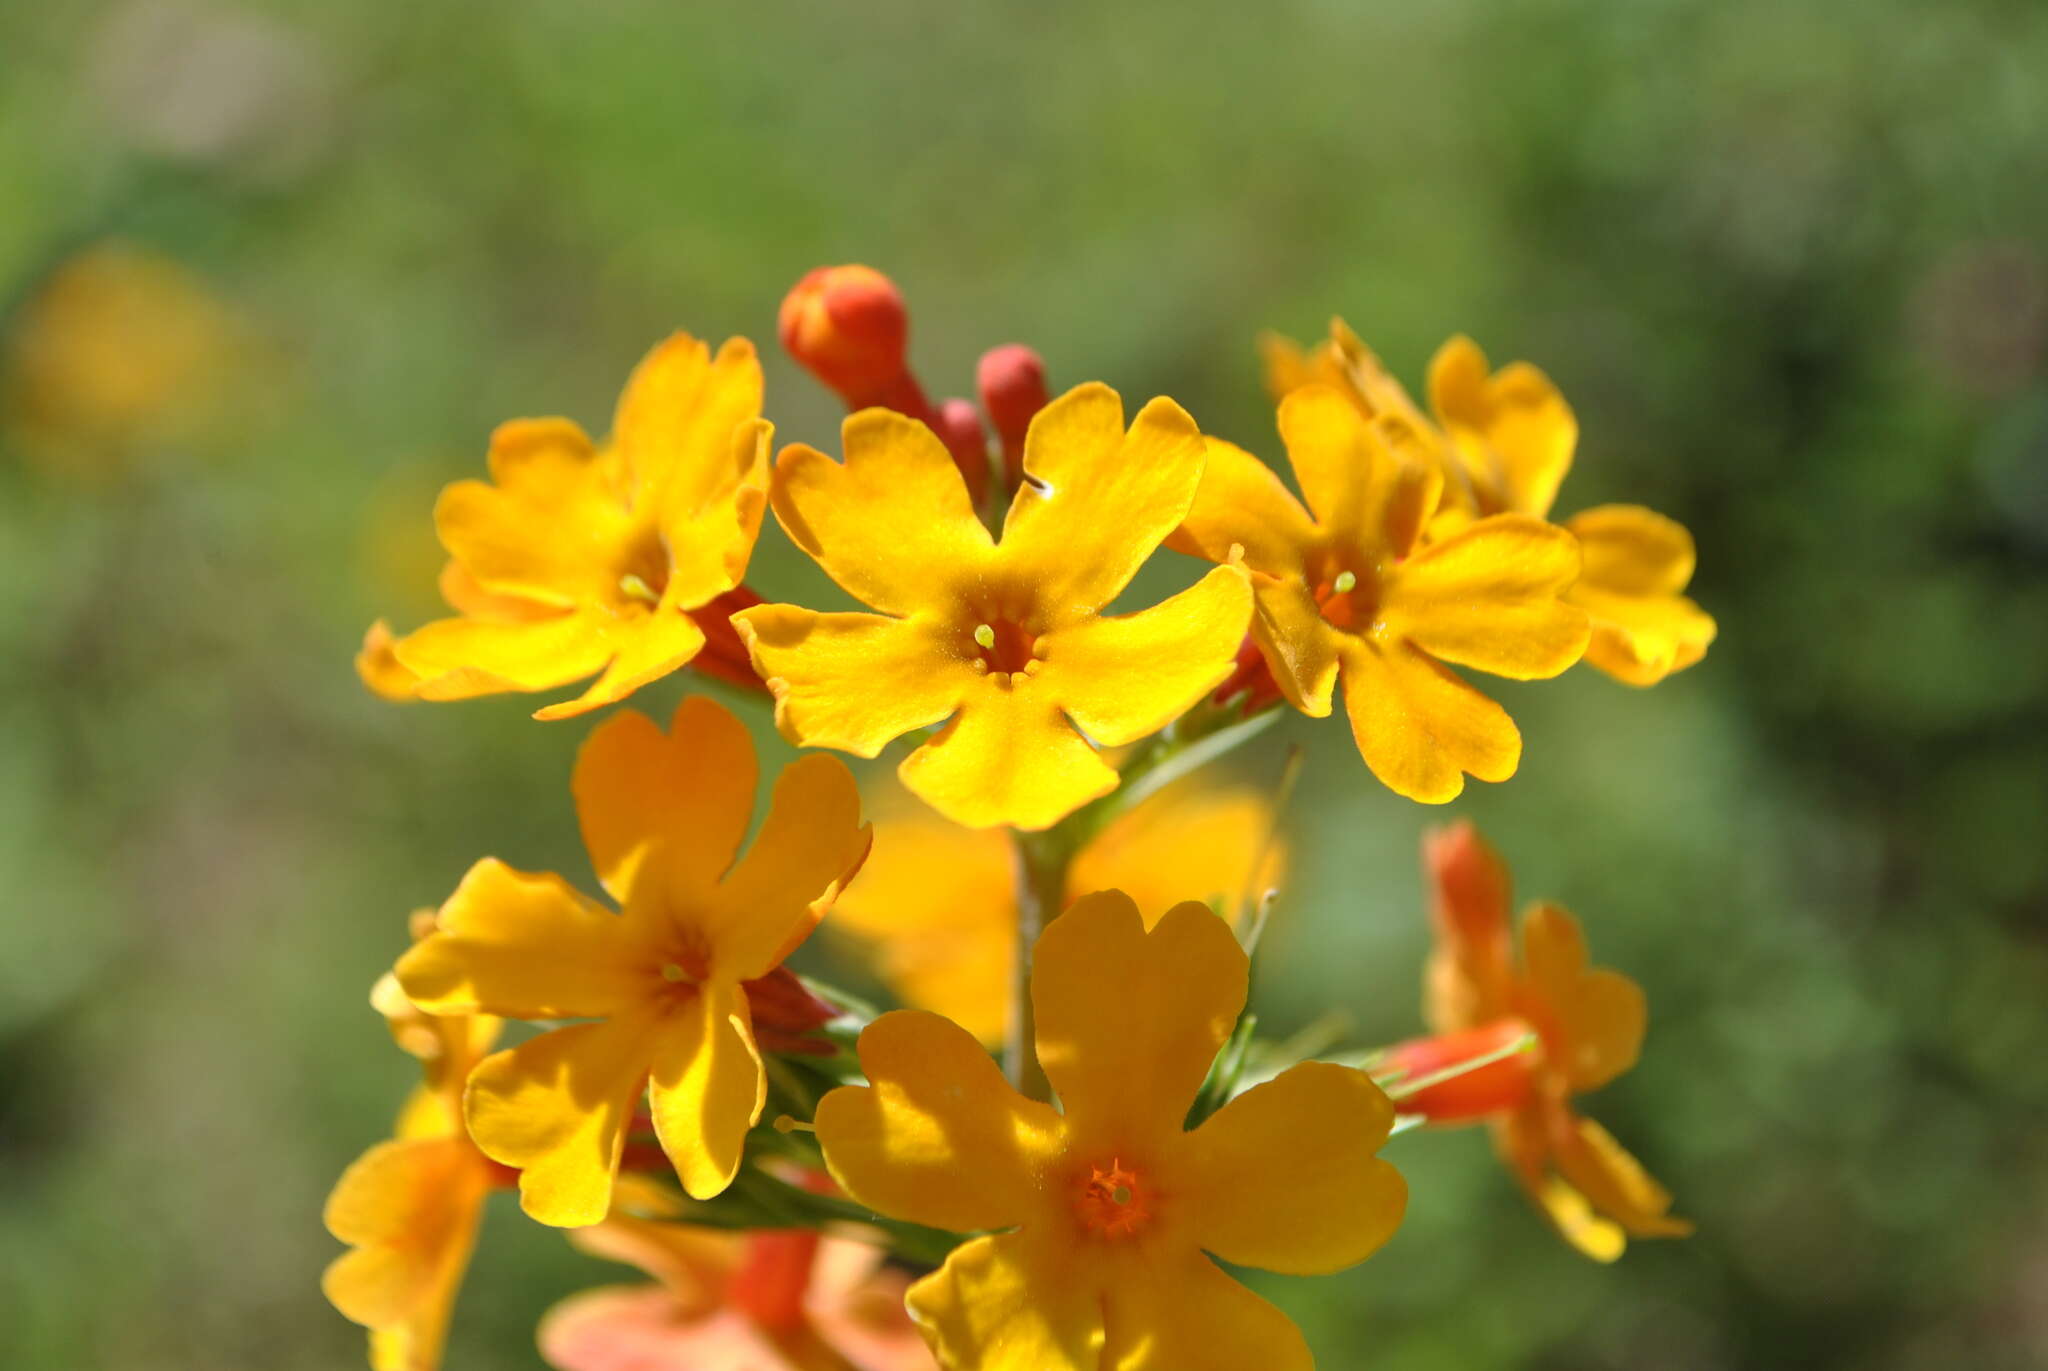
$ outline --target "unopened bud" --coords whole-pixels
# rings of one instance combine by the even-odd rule
[[[940,402],[932,417],[933,428],[948,449],[967,484],[972,502],[979,507],[986,493],[989,475],[986,436],[979,416],[970,402],[959,398],[951,398]]]
[[[864,265],[851,264],[817,268],[806,274],[786,296],[779,311],[778,332],[785,350],[854,410],[879,404],[922,418],[927,405],[907,367],[908,316],[902,295],[890,278]]]
[[[1036,351],[1022,344],[1006,344],[985,352],[977,366],[977,386],[983,406],[999,438],[1007,482],[1012,489],[1021,482],[1024,441],[1032,417],[1048,403],[1049,397],[1043,363]]]

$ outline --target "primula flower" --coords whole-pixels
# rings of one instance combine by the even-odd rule
[[[1037,944],[1032,987],[1039,1057],[1063,1109],[1017,1095],[973,1036],[944,1018],[912,1009],[883,1015],[860,1036],[859,1053],[870,1086],[840,1087],[820,1102],[815,1124],[830,1170],[851,1197],[881,1213],[953,1231],[1003,1230],[968,1240],[908,1292],[907,1307],[948,1371],[1245,1371],[1294,1371],[1314,1364],[1300,1332],[1280,1311],[1229,1277],[1211,1259],[1299,1274],[1333,1271],[1365,1259],[1395,1231],[1405,1206],[1405,1183],[1375,1152],[1389,1134],[1394,1107],[1364,1073],[1330,1063],[1303,1063],[1237,1097],[1190,1133],[1183,1121],[1246,1001],[1249,962],[1225,921],[1197,903],[1174,907],[1149,931],[1128,896],[1111,890],[1086,897],[1051,923]]]
[[[1117,393],[1093,383],[1071,390],[1032,419],[1024,464],[1028,478],[1009,509],[999,543],[980,522],[954,462],[929,428],[887,410],[867,409],[844,422],[845,464],[798,444],[783,450],[776,465],[771,502],[783,527],[841,586],[882,613],[823,613],[780,603],[733,616],[775,698],[777,725],[791,741],[872,757],[898,735],[949,721],[903,761],[899,774],[911,791],[959,824],[1042,829],[1119,784],[1094,745],[1122,745],[1157,731],[1226,675],[1251,609],[1243,572],[1225,566],[1154,608],[1114,618],[1100,613],[1187,512],[1202,472],[1202,440],[1189,415],[1165,398],[1148,403],[1126,432]]]
[[[501,1021],[487,1014],[430,1014],[408,1000],[392,974],[379,979],[371,998],[401,1048],[421,1060],[424,1079],[401,1111],[393,1139],[374,1146],[346,1170],[328,1199],[324,1220],[332,1235],[353,1248],[328,1266],[322,1288],[339,1311],[370,1329],[370,1362],[375,1371],[433,1371],[439,1365],[451,1312],[471,1256],[485,1198],[503,1174],[469,1140],[463,1119],[462,1094],[465,1077],[497,1039]],[[415,915],[416,936],[426,937],[435,925],[432,912]]]
[[[704,343],[679,332],[652,350],[634,371],[620,400],[610,442],[601,448],[567,418],[517,420],[500,426],[490,440],[491,481],[460,481],[445,488],[435,508],[436,531],[452,559],[440,588],[456,614],[395,639],[382,622],[372,626],[357,666],[369,688],[388,697],[449,700],[503,692],[549,690],[601,672],[580,697],[537,710],[538,719],[566,718],[613,702],[696,659],[732,605],[717,602],[740,585],[764,512],[770,426],[760,418],[763,377],[751,343],[732,338],[713,357]]]
[[[542,1357],[559,1371],[900,1371],[932,1371],[933,1361],[902,1306],[908,1276],[882,1265],[881,1250],[864,1242],[827,1238],[811,1230],[758,1231],[742,1237],[672,1222],[682,1207],[639,1179],[625,1176],[618,1186],[623,1200],[602,1224],[571,1232],[570,1242],[594,1256],[637,1266],[656,1278],[656,1283],[602,1287],[568,1297],[545,1315],[537,1336]]]
[[[1405,1098],[1402,1107],[1444,1124],[1489,1119],[1503,1161],[1563,1238],[1594,1260],[1612,1261],[1624,1251],[1628,1237],[1684,1236],[1692,1225],[1669,1214],[1671,1197],[1600,1125],[1575,1113],[1571,1097],[1599,1088],[1633,1067],[1646,1029],[1646,1000],[1639,986],[1620,972],[1591,966],[1579,921],[1556,904],[1536,903],[1524,912],[1518,960],[1509,925],[1510,887],[1506,866],[1467,821],[1429,836],[1424,852],[1435,890],[1435,943],[1427,978],[1425,1013],[1439,1037],[1399,1045],[1387,1061],[1415,1079],[1534,1031],[1540,1046]]]
[[[832,928],[873,947],[878,973],[904,1003],[949,1017],[987,1044],[999,1044],[1007,1031],[1016,936],[1016,863],[1011,843],[1001,831],[962,828],[922,808],[905,805],[875,820],[877,843],[860,879],[835,906]],[[1149,922],[1190,894],[1200,894],[1235,927],[1246,905],[1279,882],[1285,846],[1274,834],[1273,804],[1263,795],[1250,789],[1215,789],[1182,781],[1118,817],[1075,856],[1067,874],[1066,903],[1096,890],[1119,889],[1130,895]]]
[[[806,936],[866,855],[870,841],[851,774],[836,758],[808,757],[783,770],[759,835],[743,859],[733,860],[750,824],[756,780],[755,752],[744,726],[725,709],[699,696],[680,705],[669,735],[636,711],[612,716],[589,737],[578,756],[573,783],[585,844],[601,882],[624,911],[617,915],[552,874],[527,874],[488,858],[472,868],[441,911],[439,931],[403,957],[396,971],[409,996],[434,1012],[480,1011],[533,1020],[588,1020],[549,1031],[483,1061],[471,1075],[466,1101],[470,1133],[489,1156],[519,1170],[523,1207],[536,1219],[559,1227],[594,1223],[605,1217],[631,1119],[644,1090],[651,1098],[654,1130],[689,1194],[703,1199],[724,1191],[738,1168],[745,1134],[764,1108],[765,1084],[753,1016],[763,1008],[747,984],[768,976]]]
[[[1454,336],[1437,351],[1428,370],[1428,396],[1437,422],[1431,423],[1397,380],[1347,326],[1336,320],[1329,339],[1307,355],[1285,339],[1266,338],[1268,385],[1278,396],[1309,383],[1333,384],[1371,417],[1394,415],[1408,426],[1444,474],[1445,496],[1426,536],[1445,536],[1474,519],[1508,511],[1547,520],[1574,456],[1578,430],[1574,413],[1546,374],[1524,361],[1492,371],[1483,352],[1469,338]],[[1589,612],[1593,631],[1585,660],[1628,685],[1648,686],[1700,660],[1717,632],[1714,620],[1683,594],[1697,561],[1692,538],[1682,525],[1640,506],[1616,504],[1586,510],[1561,522],[1579,541],[1583,556],[1582,573],[1565,598]]]
[[[1464,772],[1492,782],[1512,776],[1520,760],[1521,736],[1504,710],[1449,670],[1447,661],[1522,680],[1555,676],[1577,661],[1588,641],[1587,615],[1559,598],[1578,574],[1580,555],[1570,534],[1522,514],[1486,517],[1437,542],[1422,541],[1443,487],[1439,469],[1417,456],[1413,425],[1392,414],[1369,420],[1340,391],[1312,384],[1287,394],[1279,409],[1279,430],[1308,505],[1305,510],[1271,470],[1244,450],[1212,438],[1201,491],[1172,545],[1217,562],[1240,556],[1251,572],[1257,606],[1252,635],[1289,703],[1313,717],[1328,716],[1341,671],[1347,712],[1359,751],[1374,774],[1393,790],[1415,800],[1441,804],[1461,793]]]

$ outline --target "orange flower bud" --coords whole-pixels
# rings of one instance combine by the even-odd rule
[[[908,315],[902,295],[890,278],[864,265],[820,267],[806,274],[786,296],[779,310],[778,331],[785,350],[854,410],[880,405],[924,420],[930,407],[907,365]]]
[[[983,406],[999,436],[1007,483],[1013,489],[1021,482],[1024,439],[1031,419],[1050,399],[1042,360],[1034,350],[1021,344],[1007,344],[985,352],[977,365],[977,386]]]
[[[1388,1070],[1399,1070],[1401,1076],[1387,1085],[1402,1113],[1421,1114],[1432,1124],[1463,1124],[1516,1109],[1531,1098],[1539,1055],[1533,1050],[1518,1051],[1404,1095],[1404,1084],[1419,1083],[1496,1052],[1504,1052],[1532,1030],[1523,1019],[1506,1018],[1472,1029],[1409,1040],[1391,1048],[1375,1074],[1384,1078]]]
[[[951,453],[967,484],[972,501],[979,508],[986,494],[989,477],[986,435],[979,415],[970,402],[959,398],[950,398],[940,402],[932,418],[932,427]]]

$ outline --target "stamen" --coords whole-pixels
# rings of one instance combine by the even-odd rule
[[[1356,588],[1358,578],[1354,572],[1347,570],[1339,574],[1335,579],[1333,585],[1334,590],[1340,594],[1348,594]]]
[[[686,969],[677,962],[667,962],[660,968],[663,979],[671,983],[682,983],[692,979]]]
[[[814,1125],[800,1121],[787,1114],[780,1114],[773,1121],[772,1125],[776,1131],[785,1135],[795,1132],[816,1133]]]
[[[990,625],[985,623],[977,626],[973,634],[974,641],[986,651],[994,648],[996,640],[995,629]]]
[[[627,573],[620,578],[619,585],[621,591],[629,597],[656,605],[660,604],[660,597],[642,577],[634,573]]]

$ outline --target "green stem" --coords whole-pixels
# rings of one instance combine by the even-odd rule
[[[1005,1067],[1012,1085],[1029,1099],[1049,1101],[1051,1090],[1035,1051],[1035,1028],[1030,982],[1033,949],[1046,924],[1062,910],[1071,848],[1063,836],[1063,825],[1044,833],[1013,832],[1017,921],[1010,990],[1009,1019]]]

